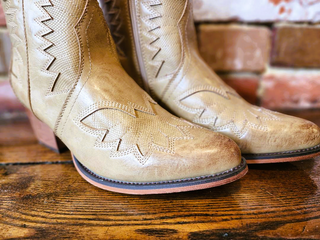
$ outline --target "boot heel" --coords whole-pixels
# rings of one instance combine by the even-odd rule
[[[55,136],[54,132],[49,128],[49,126],[37,119],[30,110],[26,110],[27,114],[33,130],[40,144],[59,154],[64,152],[68,149],[67,148],[64,144],[59,138]]]

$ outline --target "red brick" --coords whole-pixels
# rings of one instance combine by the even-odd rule
[[[0,81],[0,113],[5,112],[23,111],[25,109],[16,97],[8,81]]]
[[[258,97],[257,92],[258,92],[260,76],[252,74],[225,74],[219,76],[230,86],[237,91],[240,96],[241,96],[249,102],[253,104],[257,104],[258,102]]]
[[[4,13],[3,9],[1,5],[1,1],[0,3],[0,26],[6,26],[6,22]]]
[[[320,108],[320,71],[312,71],[302,70],[298,71],[282,70],[270,70],[262,77],[261,102],[262,106],[267,108],[274,109],[299,109]]]
[[[199,30],[199,42],[201,55],[214,70],[219,71],[247,71],[260,72],[264,71],[269,59],[271,37],[270,30],[265,27],[256,27],[236,25],[215,25],[211,24],[209,25],[200,25]]]
[[[320,26],[314,26],[291,24],[282,24],[275,27],[272,53],[271,62],[273,66],[278,66],[304,67],[309,68],[320,68]]]

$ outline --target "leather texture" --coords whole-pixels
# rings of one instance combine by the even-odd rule
[[[289,116],[251,105],[244,100],[231,88],[222,81],[206,64],[199,55],[192,13],[192,0],[100,0],[108,23],[113,26],[113,37],[122,39],[121,44],[117,44],[120,52],[128,53],[122,62],[126,70],[157,102],[176,115],[217,132],[223,133],[233,139],[240,147],[243,154],[254,154],[279,152],[303,149],[316,146],[320,143],[320,129],[314,124],[305,120]],[[123,46],[135,46],[135,49],[126,50]],[[132,65],[127,65],[128,60]]]
[[[239,165],[241,161],[240,150],[234,141],[220,134],[204,129],[172,115],[163,109],[126,74],[119,61],[115,45],[103,17],[102,12],[96,0],[75,0],[71,1],[49,0],[7,0],[2,2],[5,12],[13,48],[11,79],[13,88],[19,98],[41,121],[45,122],[66,145],[84,166],[100,176],[123,181],[155,182],[210,175],[231,169]]]

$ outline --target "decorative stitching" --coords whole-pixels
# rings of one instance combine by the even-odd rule
[[[79,31],[80,27],[88,13],[88,9],[89,1],[87,0],[85,5],[83,14],[79,20],[78,24],[75,27],[76,36],[79,44],[80,58],[80,67],[78,77],[78,81],[75,81],[75,82],[71,90],[70,90],[68,95],[62,108],[54,128],[54,133],[57,133],[59,125],[60,125],[61,121],[71,97],[73,94],[78,84],[84,69],[84,59],[83,44],[83,40],[81,39],[81,35]],[[61,135],[64,131],[64,129],[67,121],[65,121],[60,131]],[[66,119],[69,117],[71,110],[70,111]],[[76,100],[75,100],[73,104],[74,105]]]
[[[165,60],[158,61],[154,61],[161,51],[162,51],[162,48],[154,45],[152,45],[156,42],[160,40],[160,37],[153,33],[156,29],[160,29],[162,27],[156,24],[152,21],[158,18],[162,18],[162,15],[154,9],[154,7],[159,6],[163,5],[162,4],[161,0],[155,0],[153,1],[148,1],[140,3],[151,13],[146,16],[142,17],[142,19],[146,24],[150,26],[150,27],[145,33],[151,40],[148,45],[147,48],[150,50],[155,52],[153,56],[152,56],[150,60],[155,62],[151,65],[159,65],[154,75],[154,78],[158,78],[159,75],[162,68],[165,63]]]
[[[153,153],[155,151],[164,152],[170,154],[175,154],[175,140],[182,140],[193,139],[189,132],[189,129],[199,127],[171,116],[169,119],[158,116],[153,113],[152,106],[147,112],[145,108],[129,102],[125,105],[116,102],[108,101],[103,101],[92,105],[87,109],[80,113],[74,121],[79,128],[91,135],[98,136],[94,147],[102,149],[110,149],[110,157],[114,158],[126,156],[132,154],[143,166]],[[115,117],[118,119],[116,123],[106,121],[106,123],[97,125],[94,122],[95,116],[104,110],[109,110],[111,110],[108,114],[109,118]],[[130,140],[134,135],[136,140],[128,144],[132,144],[123,150],[119,150],[123,139],[126,135]],[[166,146],[160,145],[155,142],[154,134],[161,135],[167,140]],[[148,146],[148,150],[143,154],[140,149],[139,144],[143,129],[143,139],[141,140],[144,146]],[[152,124],[144,123],[144,121],[153,121],[152,118],[159,121],[159,125],[158,128],[152,128]],[[151,104],[156,104],[146,93],[143,97]],[[164,129],[169,129],[168,131],[174,135],[168,135],[162,131]],[[122,112],[129,115],[129,118],[118,114]],[[113,137],[118,136],[113,140],[108,140],[110,133]],[[174,134],[169,128],[171,128],[179,131]],[[141,114],[137,115],[136,111],[145,113],[146,115]],[[147,124],[140,127],[136,124]],[[151,127],[146,130],[144,126]],[[118,112],[111,111],[112,110],[118,110]],[[120,120],[124,118],[124,123]],[[160,127],[163,123],[164,128]],[[89,124],[85,122],[89,120]]]
[[[35,22],[39,24],[42,28],[42,30],[35,34],[35,38],[36,37],[45,43],[37,49],[48,59],[46,63],[41,69],[41,71],[51,76],[51,82],[49,87],[47,91],[47,96],[54,92],[54,88],[61,74],[60,72],[55,72],[50,70],[50,68],[56,59],[56,57],[50,54],[47,50],[54,46],[54,43],[53,43],[45,37],[50,34],[51,34],[55,31],[49,27],[45,23],[46,21],[50,21],[54,19],[52,17],[49,13],[45,8],[48,7],[53,7],[51,0],[41,0],[37,2],[35,2],[35,4],[42,13],[43,14],[42,16],[35,19]]]
[[[76,54],[69,55],[67,52],[68,57],[65,59],[58,55],[57,51],[61,53],[65,49],[61,49],[61,45],[60,41],[52,42],[52,38],[48,37],[51,34],[55,33],[56,35],[60,35],[62,31],[69,31],[64,33],[70,36],[72,35],[69,35],[72,29],[68,29],[73,25],[64,25],[59,31],[55,32],[56,25],[57,21],[51,23],[51,21],[55,20],[53,15],[50,12],[60,7],[58,3],[54,5],[51,0],[41,0],[34,3],[37,8],[41,11],[42,15],[34,20],[42,29],[35,34],[35,37],[39,39],[43,44],[36,49],[39,51],[47,58],[46,62],[40,70],[42,72],[50,76],[50,81],[49,86],[46,93],[46,97],[61,94],[68,94],[72,88],[73,84],[77,79],[77,69],[73,69],[73,67],[67,67],[68,62],[66,62],[66,59],[72,61],[71,58],[76,58],[79,56]],[[72,20],[77,20],[75,14],[75,13],[66,12],[66,14],[75,19]],[[76,48],[77,46],[73,44],[73,50],[77,50]],[[65,64],[61,64],[61,60],[65,62]],[[57,71],[58,66],[64,70],[58,69]],[[79,12],[79,9],[75,10]],[[66,88],[66,82],[68,85]],[[64,87],[60,89],[62,85]],[[49,26],[53,25],[53,27]],[[76,5],[75,3],[72,4]]]
[[[162,61],[162,62],[156,74],[156,79],[158,77],[162,68],[165,63],[165,61]]]
[[[190,62],[186,64],[188,64],[185,68],[186,70],[184,74],[176,84],[175,83],[176,87],[173,87],[171,92],[166,98],[165,95],[171,87],[175,81],[174,81],[179,72],[182,70],[185,63],[186,55],[190,55],[190,51],[188,42],[187,29],[188,23],[190,20],[190,15],[188,15],[186,23],[184,27],[184,36],[186,40],[186,44],[187,45],[183,44],[183,35],[180,23],[187,12],[189,7],[190,1],[186,1],[184,10],[180,18],[178,23],[178,27],[180,38],[181,45],[182,49],[181,54],[180,64],[176,72],[168,83],[163,92],[161,96],[161,99],[169,99],[177,87],[187,74],[191,68],[190,66],[191,64]]]
[[[226,91],[221,91],[218,89],[205,85],[203,86],[199,86],[189,90],[179,96],[175,101],[178,106],[189,113],[193,113],[194,115],[192,121],[198,124],[207,125],[211,130],[218,131],[231,130],[235,136],[240,139],[248,132],[249,128],[254,129],[261,131],[267,132],[268,130],[267,121],[279,121],[280,119],[271,112],[265,109],[253,106],[245,109],[245,111],[240,110],[240,112],[236,111],[233,112],[233,117],[229,116],[226,118],[221,116],[228,110],[227,106],[220,108],[222,110],[217,112],[217,105],[213,102],[210,106],[196,107],[189,107],[184,104],[183,105],[183,101],[189,98],[198,93],[205,92],[210,92],[221,96],[229,100],[234,96]],[[216,110],[216,114],[206,118],[203,117],[204,112],[212,108]],[[259,123],[250,122],[248,119],[249,114],[250,115],[255,118]],[[239,118],[238,114],[242,114],[244,119],[242,122],[236,122]],[[217,121],[220,119],[222,123],[217,127]]]

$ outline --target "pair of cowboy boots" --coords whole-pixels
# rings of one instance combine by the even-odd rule
[[[74,163],[80,175],[95,186],[112,191],[131,194],[153,194],[179,192],[202,189],[218,186],[237,180],[246,174],[248,169],[245,160],[241,154],[248,159],[248,163],[260,163],[294,161],[310,158],[320,153],[320,130],[314,123],[255,107],[247,103],[232,89],[223,83],[206,65],[198,54],[192,14],[192,0],[109,0],[100,2],[112,32],[111,34],[97,0],[77,0],[69,1],[47,0],[2,0],[12,44],[11,84],[17,96],[30,112],[35,131],[42,143],[56,150],[63,147],[60,139],[72,153]]]

